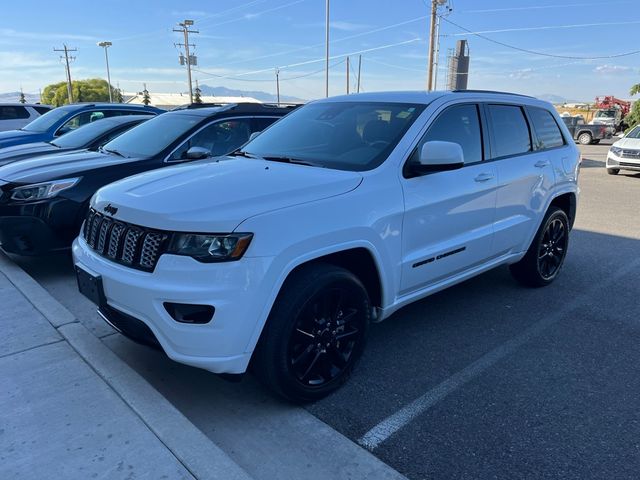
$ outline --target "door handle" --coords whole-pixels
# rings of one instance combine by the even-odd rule
[[[474,180],[477,182],[485,182],[490,180],[494,178],[494,175],[490,173],[482,173],[477,176],[476,176]]]
[[[549,166],[549,161],[545,160],[539,160],[533,165],[538,168],[543,168]]]

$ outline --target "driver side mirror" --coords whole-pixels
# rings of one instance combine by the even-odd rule
[[[256,131],[252,133],[251,133],[249,137],[249,141],[251,141],[257,137],[259,134],[260,136],[261,131]]]
[[[205,148],[201,147],[194,146],[194,147],[189,148],[185,154],[185,158],[191,160],[195,160],[207,158],[211,156],[211,152]]]
[[[422,175],[433,172],[459,169],[464,166],[464,156],[462,148],[459,144],[451,142],[441,141],[429,141],[424,144],[419,153],[418,162],[411,163],[410,167],[415,175]]]

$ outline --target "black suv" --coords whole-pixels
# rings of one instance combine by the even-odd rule
[[[78,234],[91,197],[102,186],[138,173],[181,163],[227,154],[235,150],[248,141],[252,133],[259,132],[295,108],[251,103],[245,103],[171,111],[155,117],[115,138],[95,152],[84,151],[24,160],[0,167],[0,243],[5,251],[23,255],[37,255],[68,248]]]

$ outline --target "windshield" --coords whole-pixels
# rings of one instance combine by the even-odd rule
[[[85,148],[92,142],[116,126],[115,122],[107,120],[99,120],[81,127],[63,135],[50,143],[61,148]]]
[[[249,154],[268,159],[277,159],[307,163],[313,165],[343,170],[362,171],[373,169],[382,164],[423,109],[424,105],[414,104],[363,102],[323,102],[309,104],[296,110],[282,119],[246,145],[242,150]]]
[[[201,122],[204,117],[182,113],[165,113],[149,120],[131,129],[104,145],[104,150],[116,152],[126,157],[150,157],[160,153],[182,135]]]
[[[640,139],[640,125],[637,126],[632,129],[632,130],[627,133],[626,138]]]
[[[598,118],[615,118],[616,114],[615,110],[600,110],[602,111],[597,111],[595,117]]]
[[[44,132],[48,130],[61,119],[69,115],[69,108],[61,107],[52,110],[37,118],[21,129],[25,131],[36,132]]]

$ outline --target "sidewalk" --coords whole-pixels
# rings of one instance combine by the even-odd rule
[[[249,476],[142,378],[116,356],[26,274],[0,253],[0,436],[0,477],[4,480],[21,479],[115,479],[140,478],[249,480]]]

